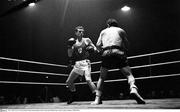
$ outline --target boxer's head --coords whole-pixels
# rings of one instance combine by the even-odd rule
[[[106,23],[108,26],[108,27],[115,26],[113,27],[118,27],[119,26],[117,20],[116,20],[112,18],[111,18],[107,20]]]
[[[82,26],[77,26],[75,29],[75,35],[78,36],[83,36],[84,34],[84,27]]]

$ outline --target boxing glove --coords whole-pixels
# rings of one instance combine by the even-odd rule
[[[94,51],[94,47],[93,46],[89,46],[85,49],[90,53],[93,53]]]
[[[73,38],[68,39],[68,43],[67,41],[68,46],[73,46],[76,42],[77,41]]]

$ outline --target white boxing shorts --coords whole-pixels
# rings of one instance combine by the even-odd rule
[[[86,80],[89,80],[87,79],[91,80],[91,69],[90,60],[84,59],[86,60],[76,61],[74,66],[72,72],[74,72],[82,76],[85,75]]]

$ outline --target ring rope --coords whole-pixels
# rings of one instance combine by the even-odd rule
[[[172,49],[174,50],[170,50],[158,52],[153,53],[145,54],[134,56],[128,57],[128,59],[136,58],[139,57],[150,56],[158,54],[162,54],[167,53],[180,51],[180,49]]]
[[[176,74],[163,75],[153,76],[145,77],[141,77],[135,78],[136,80],[147,79],[161,78],[167,77],[180,76],[180,73]],[[118,79],[114,80],[107,80],[104,82],[114,82],[125,81],[128,79]],[[79,83],[74,83],[77,85],[85,84],[88,82],[81,82]],[[95,83],[97,83],[97,81],[92,81]]]
[[[8,69],[0,68],[0,70],[7,71],[17,72],[28,73],[42,74],[49,75],[65,76],[69,76],[66,74],[50,73],[44,72],[28,71],[24,70],[20,70]],[[10,60],[15,61],[26,62],[39,64],[43,64],[57,66],[66,67],[68,66],[53,64],[46,63],[31,61],[24,60],[14,59],[10,58],[0,57],[0,59]],[[159,63],[155,64],[143,65],[139,66],[131,67],[132,69],[146,67],[150,67],[160,65],[170,64],[175,63],[179,63],[180,61],[175,61],[171,62]],[[173,49],[175,50],[171,50],[159,52],[147,54],[142,55],[134,56],[132,58],[144,56],[146,56],[158,54],[167,53],[172,52],[179,51],[180,49]],[[117,71],[120,69],[110,69],[112,70],[108,70],[111,71]],[[91,72],[94,73],[100,73],[100,71],[94,71],[96,72]],[[96,61],[95,63],[97,63]]]
[[[32,61],[22,60],[18,59],[14,59],[10,58],[0,57],[0,59],[9,60],[11,61],[24,62],[36,64],[46,65],[53,66],[62,67],[66,67],[68,66],[55,64],[41,62]]]
[[[45,83],[31,82],[24,82],[10,81],[0,81],[0,83],[13,84],[25,84],[38,85],[58,85],[56,86],[61,85],[67,85],[64,83]]]
[[[139,66],[132,67],[133,69],[145,67],[151,67],[161,65],[165,65],[169,64],[180,63],[180,60],[176,61],[174,61],[161,63],[152,64]]]
[[[176,61],[174,61],[161,63],[152,64],[146,65],[137,66],[131,67],[133,69],[147,67],[151,67],[161,65],[165,65],[169,64],[180,63],[180,60]],[[108,70],[111,71],[118,71],[120,69],[110,69],[112,70]],[[100,71],[94,71],[96,72],[91,72],[94,73],[100,73]]]
[[[170,50],[158,52],[153,53],[145,54],[134,56],[126,57],[129,59],[141,57],[148,56],[156,55],[157,54],[161,54],[173,52],[180,51],[180,49],[173,49],[175,50]],[[98,64],[102,62],[103,61],[99,61],[97,62],[93,62],[90,64]]]
[[[25,62],[30,63],[38,64],[47,65],[61,67],[68,67],[65,65],[61,65],[48,63],[40,62],[32,61],[17,59],[2,57],[0,57],[0,59],[8,60],[13,61]],[[146,54],[134,56],[127,57],[128,59],[140,57],[149,56],[159,54],[168,53],[173,52],[180,51],[180,49],[172,49],[174,50],[170,50],[158,52]],[[92,62],[91,64],[97,64],[102,62],[100,61],[96,62]]]
[[[22,70],[8,69],[0,68],[0,70],[4,71],[17,72],[25,73],[38,74],[50,75],[61,76],[69,76],[66,74],[62,74],[54,73],[42,72],[30,71]]]
[[[30,71],[22,70],[8,69],[0,68],[0,70],[5,71],[17,72],[26,73],[42,74],[46,75],[50,75],[63,76],[69,76],[66,74],[62,74],[54,73],[42,72]],[[133,69],[145,67],[151,67],[161,65],[165,65],[169,64],[180,63],[180,60],[176,61],[168,62],[160,63],[145,65],[131,67]],[[101,72],[99,71],[94,71],[96,72],[91,72],[92,74],[99,73]],[[112,70],[108,70],[111,71],[117,71],[120,69],[110,69]]]
[[[56,86],[61,85],[65,85],[66,87],[66,84],[64,83],[45,83],[31,82],[24,82],[10,81],[0,81],[0,83],[16,84],[34,84],[38,85],[36,84],[43,85],[58,85]],[[147,79],[162,78],[167,77],[171,77],[180,76],[180,73],[178,73],[176,74],[163,75],[153,76],[145,77],[141,77],[135,78],[136,80]],[[128,79],[118,79],[114,80],[107,80],[104,82],[114,82],[125,81]],[[75,85],[87,84],[86,83],[88,82],[82,82],[78,83],[75,83]],[[95,83],[97,83],[97,81],[92,81]]]

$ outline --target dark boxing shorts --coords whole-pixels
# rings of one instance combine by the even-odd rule
[[[104,67],[108,69],[120,68],[118,69],[120,69],[124,67],[129,66],[128,63],[127,57],[124,51],[119,48],[121,47],[117,46],[110,46],[112,47],[107,47],[103,49],[102,58],[102,67]]]

